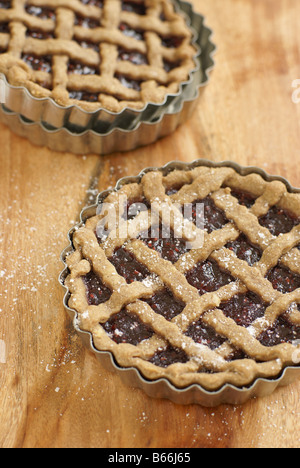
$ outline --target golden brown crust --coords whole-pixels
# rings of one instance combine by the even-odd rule
[[[174,11],[174,7],[170,0],[137,0],[136,4],[145,3],[146,15],[140,15],[127,11],[122,11],[121,0],[104,0],[103,8],[83,4],[78,0],[32,0],[28,2],[24,0],[12,0],[12,9],[0,9],[0,23],[9,24],[10,33],[0,33],[0,50],[4,51],[0,56],[0,72],[5,74],[10,84],[16,86],[25,86],[36,98],[51,97],[61,106],[77,105],[87,111],[95,111],[102,107],[112,112],[119,112],[126,107],[140,109],[150,102],[161,104],[168,93],[178,93],[180,84],[188,79],[190,73],[195,67],[196,50],[192,43],[192,33],[182,16]],[[52,57],[52,72],[35,71],[22,60],[22,54]],[[67,64],[70,59],[78,61],[87,66],[96,67],[100,72],[96,75],[79,75],[75,73],[68,73]],[[118,47],[130,52],[138,52],[147,56],[148,65],[137,65],[125,60],[118,60]],[[42,19],[26,12],[25,7],[29,2],[30,6],[50,8],[54,10],[56,19]],[[98,95],[98,102],[91,102],[70,98],[69,93],[71,91],[86,91]],[[100,21],[100,27],[91,28],[75,25],[75,14]],[[144,41],[124,34],[118,27],[124,22],[128,27],[144,32]],[[131,89],[125,86],[117,77],[121,75],[141,83],[141,90]],[[26,36],[27,29],[40,31],[53,34],[54,38],[43,39]],[[180,46],[169,48],[164,46],[161,39],[170,37],[183,38]],[[99,51],[79,45],[83,41],[99,45]],[[164,68],[164,59],[177,65],[168,72]]]
[[[300,194],[290,194],[282,182],[266,182],[260,175],[241,176],[230,168],[210,169],[202,166],[190,171],[174,171],[164,177],[157,171],[146,173],[140,183],[124,185],[118,192],[113,192],[106,198],[105,202],[114,204],[120,212],[119,197],[125,196],[131,199],[145,199],[149,202],[180,203],[190,202],[210,196],[218,207],[225,212],[228,222],[223,228],[209,234],[205,231],[204,248],[192,250],[182,255],[175,265],[166,260],[135,237],[139,226],[149,227],[148,213],[142,212],[137,216],[132,238],[114,239],[116,232],[112,232],[104,242],[99,242],[95,234],[95,230],[104,213],[89,219],[73,236],[74,251],[67,259],[70,274],[65,282],[70,294],[69,306],[77,311],[80,329],[91,332],[95,347],[99,350],[112,351],[120,367],[137,367],[146,379],[168,378],[178,389],[193,384],[199,384],[208,390],[216,390],[227,383],[242,387],[250,384],[258,377],[274,378],[287,366],[293,364],[294,345],[287,343],[267,347],[258,340],[259,335],[271,327],[283,313],[288,314],[290,320],[295,326],[300,326],[300,313],[295,304],[300,304],[300,288],[284,295],[275,289],[266,277],[267,272],[279,262],[299,274],[299,250],[295,247],[300,244],[300,224],[293,228],[291,232],[276,237],[259,224],[257,216],[265,215],[273,205],[283,206],[296,216],[300,213]],[[102,326],[113,315],[125,308],[154,330],[152,338],[142,341],[137,347],[130,344],[116,344],[108,335]],[[240,326],[233,320],[225,316],[219,306],[236,295],[252,291],[269,305],[266,309],[264,317],[256,320],[248,328]],[[199,296],[198,290],[189,284],[185,276],[198,262],[209,259],[215,261],[236,279],[232,282],[216,291]],[[132,252],[138,261],[147,267],[152,274],[145,281],[128,284],[108,259],[116,248],[125,244],[127,251]],[[167,286],[175,297],[186,305],[184,310],[170,321],[159,315],[144,301]],[[196,343],[185,334],[190,325],[201,318],[220,335],[228,339],[215,350]],[[83,278],[92,269],[113,292],[109,301],[98,306],[89,306]],[[235,240],[244,232],[249,240],[260,247],[263,253],[260,261],[252,266],[240,259],[224,245]],[[169,344],[185,351],[189,362],[172,364],[164,369],[148,361],[158,349],[165,347]],[[254,195],[256,200],[251,208],[240,205],[230,191],[240,189]],[[228,361],[229,357],[236,348],[243,351],[248,358]],[[178,192],[170,196],[166,195],[166,188],[183,185]]]

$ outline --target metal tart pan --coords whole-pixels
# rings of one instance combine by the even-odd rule
[[[128,151],[154,142],[158,139],[174,132],[178,126],[190,118],[205,87],[208,83],[210,73],[214,66],[213,56],[216,48],[211,39],[212,30],[206,26],[204,16],[195,12],[191,4],[180,0],[174,0],[176,8],[186,16],[188,24],[194,33],[193,42],[197,50],[195,57],[195,69],[190,72],[189,79],[185,82],[181,83],[179,93],[168,95],[162,104],[149,103],[144,109],[137,111],[127,108],[118,114],[102,109],[96,112],[87,112],[77,106],[61,107],[50,98],[40,99],[33,97],[25,87],[13,87],[7,81],[4,75],[0,75],[4,86],[5,103],[0,106],[0,121],[9,126],[11,130],[19,135],[27,138],[34,144],[41,146],[47,146],[54,151],[65,152],[72,152],[76,154],[107,154],[118,151]]]
[[[145,379],[139,370],[133,367],[123,368],[119,366],[111,352],[100,351],[95,348],[91,333],[80,330],[77,312],[68,305],[70,293],[64,282],[69,274],[66,260],[67,256],[74,251],[72,240],[74,232],[89,218],[95,215],[98,206],[111,192],[120,190],[123,185],[134,183],[139,183],[146,172],[153,171],[160,171],[165,175],[174,170],[190,170],[196,167],[202,166],[214,168],[223,167],[231,167],[238,173],[245,176],[251,173],[256,173],[262,176],[266,181],[270,182],[275,180],[283,182],[287,187],[288,191],[294,193],[300,193],[300,189],[292,187],[285,178],[278,176],[271,176],[258,167],[244,167],[231,161],[217,163],[204,159],[200,159],[190,163],[173,161],[160,168],[145,168],[137,177],[127,177],[120,179],[114,189],[99,193],[96,204],[85,208],[81,213],[79,222],[68,233],[69,246],[62,252],[61,259],[65,266],[59,278],[60,283],[66,291],[63,302],[65,308],[73,322],[74,327],[86,347],[94,353],[105,369],[117,374],[127,386],[142,389],[149,397],[168,399],[175,403],[184,405],[197,404],[207,407],[213,407],[223,404],[240,405],[253,398],[262,397],[272,394],[277,388],[289,385],[300,377],[300,365],[286,367],[278,377],[273,379],[258,378],[249,386],[240,388],[230,384],[225,385],[217,391],[209,391],[197,384],[192,385],[182,389],[176,388],[171,382],[164,378],[152,381]]]

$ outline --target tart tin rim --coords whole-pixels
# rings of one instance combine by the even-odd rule
[[[222,404],[243,404],[251,398],[269,395],[278,387],[290,384],[300,376],[300,366],[287,366],[282,370],[277,378],[257,378],[247,387],[238,387],[231,384],[225,384],[218,390],[210,391],[198,384],[193,384],[183,388],[177,388],[166,378],[162,378],[151,381],[146,379],[138,369],[134,367],[125,368],[118,365],[111,351],[98,350],[93,343],[92,333],[81,330],[78,324],[78,314],[76,310],[69,307],[68,302],[71,293],[65,284],[65,280],[69,273],[66,258],[74,250],[72,240],[73,232],[84,224],[87,219],[95,214],[97,207],[110,193],[119,191],[121,187],[127,184],[140,182],[145,173],[152,171],[159,171],[166,174],[175,170],[191,170],[196,167],[203,166],[213,168],[230,167],[242,175],[247,175],[251,173],[256,173],[262,176],[266,181],[270,182],[275,180],[283,182],[290,193],[300,193],[300,188],[293,187],[288,180],[281,176],[271,175],[261,168],[254,166],[243,166],[232,161],[213,162],[207,159],[198,159],[190,163],[186,163],[178,161],[172,161],[161,167],[151,167],[143,169],[138,176],[127,177],[121,178],[113,189],[106,190],[99,193],[95,204],[84,208],[81,212],[79,222],[69,230],[68,237],[70,242],[61,255],[61,260],[65,267],[59,277],[59,281],[65,290],[63,304],[73,322],[74,328],[86,346],[95,354],[105,367],[111,371],[115,371],[131,386],[141,388],[150,396],[156,398],[166,398],[178,404],[199,404],[203,406],[212,407]]]
[[[5,86],[5,93],[11,94],[10,101],[12,102],[19,101],[20,97],[17,93],[22,92],[24,102],[18,105],[19,109],[8,109],[20,115],[25,115],[21,111],[22,105],[27,111],[26,99],[30,99],[32,107],[41,105],[44,112],[43,104],[48,105],[52,114],[62,112],[69,115],[74,110],[84,121],[88,116],[91,121],[95,120],[96,116],[101,113],[110,117],[127,119],[126,118],[133,115],[143,118],[144,113],[146,121],[149,114],[155,114],[160,108],[169,107],[173,100],[180,97],[184,88],[192,83],[193,77],[200,67],[199,62],[202,51],[197,42],[199,39],[199,33],[193,25],[193,21],[200,21],[204,28],[208,30],[209,34],[209,39],[213,33],[212,29],[206,26],[205,21],[205,16],[195,11],[193,5],[189,2],[182,0],[173,0],[175,3],[175,8],[185,16],[187,23],[193,34],[192,43],[196,48],[196,52],[193,58],[195,66],[189,73],[189,78],[179,84],[179,89],[177,93],[168,93],[161,103],[148,102],[142,109],[137,110],[128,106],[119,112],[113,112],[101,107],[94,111],[88,111],[75,104],[67,106],[60,106],[53,98],[49,97],[40,98],[33,96],[25,86],[14,86],[10,84],[4,74],[0,72],[0,80],[2,80]],[[209,80],[209,73],[214,64],[214,62],[209,68],[204,70],[204,82],[200,83],[200,87],[206,85]],[[57,124],[52,127],[59,129],[65,126]],[[37,121],[31,119],[29,115],[24,116],[33,122],[37,123]],[[43,122],[42,115],[39,123]],[[190,13],[186,13],[188,9]]]

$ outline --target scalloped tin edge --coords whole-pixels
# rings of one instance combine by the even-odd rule
[[[69,254],[74,251],[72,241],[73,232],[84,224],[85,220],[95,214],[98,204],[111,193],[118,190],[124,185],[140,181],[144,174],[150,171],[160,171],[165,175],[174,170],[190,170],[199,166],[204,166],[213,168],[224,167],[231,167],[243,176],[252,173],[257,173],[269,182],[276,180],[284,183],[290,192],[300,193],[300,188],[295,188],[284,178],[280,176],[270,175],[261,168],[254,166],[243,166],[231,161],[225,161],[217,163],[206,159],[198,159],[191,163],[186,163],[178,161],[172,161],[161,167],[151,167],[143,169],[138,176],[126,177],[119,180],[114,189],[103,191],[98,194],[97,203],[83,209],[80,215],[80,220],[68,233],[69,244],[60,255],[64,268],[59,277],[59,282],[65,290],[63,304],[73,323],[74,328],[87,348],[94,353],[106,370],[117,373],[126,385],[143,390],[147,395],[153,398],[162,398],[170,400],[175,403],[183,405],[198,404],[205,407],[214,407],[223,404],[238,405],[243,404],[250,399],[270,395],[279,387],[290,385],[300,377],[300,366],[286,367],[278,378],[272,379],[258,378],[249,386],[241,388],[227,384],[217,391],[209,391],[197,384],[181,389],[177,388],[166,379],[151,381],[145,379],[139,370],[133,367],[123,368],[117,364],[112,353],[108,351],[99,351],[94,347],[91,333],[83,331],[79,328],[77,312],[68,306],[70,293],[65,284],[65,280],[68,275],[68,268],[65,260]]]
[[[196,107],[201,93],[209,81],[210,74],[215,64],[213,57],[216,51],[216,47],[210,40],[212,31],[203,24],[202,50],[198,72],[194,75],[192,83],[183,90],[182,96],[164,109],[157,113],[151,121],[138,121],[134,130],[114,128],[111,132],[100,134],[92,130],[85,130],[82,134],[73,133],[66,128],[53,129],[43,122],[33,122],[18,114],[11,111],[4,106],[0,107],[0,121],[5,124],[15,133],[22,137],[26,138],[33,144],[39,146],[46,146],[52,150],[60,152],[70,152],[76,154],[99,154],[103,155],[118,151],[123,152],[132,150],[142,146],[148,145],[174,132],[178,126],[184,123],[190,118]]]
[[[177,129],[179,125],[184,124],[191,116],[196,106],[196,101],[192,100],[183,102],[180,112],[168,113],[159,117],[157,121],[153,122],[139,122],[135,131],[114,129],[110,134],[100,135],[91,130],[87,130],[84,134],[77,135],[72,133],[66,128],[55,130],[48,130],[40,123],[28,122],[21,116],[0,108],[0,122],[6,125],[16,134],[27,139],[35,146],[46,146],[51,150],[63,153],[72,153],[80,155],[85,154],[94,154],[103,155],[110,154],[114,152],[127,152],[135,149],[139,147],[150,145],[159,139],[171,134]]]

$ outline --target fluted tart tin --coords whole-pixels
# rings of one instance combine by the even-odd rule
[[[204,88],[208,84],[210,73],[214,66],[214,56],[216,48],[212,41],[212,30],[206,26],[203,15],[196,13],[190,3],[174,0],[177,9],[187,17],[187,22],[193,33],[193,44],[195,48],[195,68],[190,72],[188,81],[181,82],[179,92],[168,94],[162,104],[149,103],[140,110],[126,108],[119,113],[111,112],[102,108],[94,112],[87,111],[75,105],[66,107],[58,105],[53,99],[47,98],[40,99],[35,97],[24,87],[16,87],[9,84],[5,76],[1,75],[4,86],[5,101],[0,108],[0,121],[10,127],[12,131],[28,139],[34,144],[41,146],[47,146],[54,151],[67,152],[72,152],[76,154],[88,154],[93,153],[106,154],[118,151],[128,151],[154,142],[158,139],[174,132],[178,126],[191,117]]]
[[[215,163],[204,159],[200,159],[192,163],[172,162],[161,168],[147,168],[135,177],[125,177],[118,182],[115,189],[100,193],[96,204],[83,210],[80,217],[80,222],[69,231],[69,244],[63,252],[61,257],[65,267],[60,276],[59,281],[65,289],[64,306],[72,320],[75,329],[88,349],[93,352],[105,368],[118,374],[127,385],[141,389],[149,396],[155,398],[166,398],[178,404],[198,404],[209,407],[213,407],[222,404],[242,404],[251,398],[269,395],[279,387],[288,385],[300,377],[298,340],[293,341],[293,356],[292,365],[288,364],[280,368],[280,359],[273,361],[273,354],[272,342],[268,342],[273,332],[263,338],[266,343],[264,351],[260,344],[254,339],[256,327],[262,327],[263,332],[266,320],[272,320],[277,323],[272,315],[280,302],[288,304],[293,300],[298,301],[299,289],[286,295],[274,290],[269,283],[266,288],[267,293],[261,293],[264,298],[269,294],[276,299],[267,310],[266,314],[252,323],[237,324],[228,319],[232,327],[239,330],[238,335],[245,337],[245,343],[239,339],[242,349],[262,357],[265,352],[269,353],[267,347],[271,346],[271,353],[265,363],[260,363],[260,358],[255,366],[261,368],[260,376],[249,380],[247,384],[238,385],[231,383],[223,383],[220,387],[198,384],[176,385],[167,377],[150,379],[145,373],[133,365],[127,366],[120,365],[113,351],[99,350],[95,345],[92,333],[83,330],[77,313],[70,305],[71,293],[66,283],[70,271],[67,263],[70,255],[74,254],[75,249],[73,239],[75,233],[83,227],[87,221],[95,216],[99,207],[109,195],[120,191],[124,186],[141,183],[143,177],[149,173],[161,172],[163,176],[172,178],[172,174],[179,171],[191,171],[205,168],[219,170],[226,174],[234,172],[239,176],[245,177],[249,184],[253,178],[260,181],[267,188],[266,195],[270,201],[270,186],[285,191],[289,200],[294,204],[295,194],[300,194],[300,189],[293,188],[286,179],[278,176],[271,176],[261,169],[256,167],[244,167],[232,162]],[[250,282],[255,290],[256,273],[253,278],[253,266],[246,266],[243,260],[243,267],[238,275],[242,275],[246,283]],[[288,310],[293,318],[292,336],[299,339],[299,309]],[[299,236],[297,226],[289,234],[279,235],[276,242],[282,246],[283,238],[290,242],[293,235]],[[243,206],[238,209],[245,214],[245,203],[249,205],[251,199],[243,194],[240,199]],[[235,343],[236,338],[231,330],[226,327],[226,332],[230,338],[229,344]],[[274,369],[270,371],[272,376],[262,377],[264,366],[272,369],[272,361]],[[251,301],[255,301],[256,311],[262,306],[261,301],[254,300],[253,292],[250,292]],[[287,254],[280,260],[287,264],[295,260]],[[228,345],[221,340],[217,345],[221,347],[219,352],[223,352]],[[244,291],[243,286],[239,282],[235,284],[235,291]],[[280,344],[276,349],[286,351],[285,344]],[[264,261],[267,261],[269,249],[264,255]],[[298,201],[292,209],[299,210]],[[295,245],[298,240],[293,239],[291,246]],[[228,224],[223,233],[231,228]],[[243,376],[242,368],[236,367]],[[214,312],[209,311],[209,315],[214,316]],[[221,334],[222,325],[218,329]],[[238,354],[235,359],[242,358]],[[257,194],[262,189],[258,187]],[[224,292],[230,286],[225,286]],[[210,340],[216,339],[210,335]],[[252,278],[247,278],[248,273]]]

